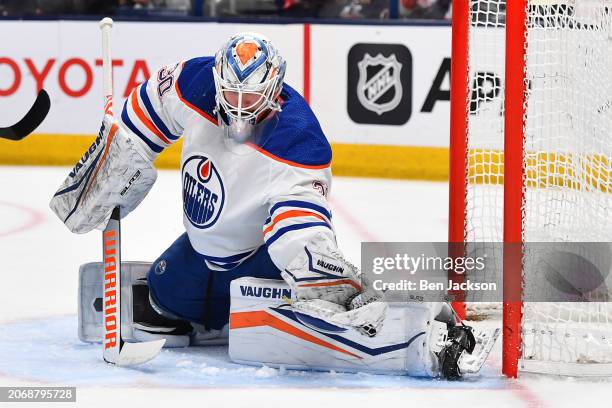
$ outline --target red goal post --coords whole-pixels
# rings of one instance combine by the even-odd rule
[[[507,39],[506,43],[505,86],[505,152],[510,154],[506,156],[504,180],[504,219],[511,222],[504,221],[504,242],[522,242],[523,168],[523,128],[525,89],[525,69],[524,65],[526,30],[526,14],[527,0],[512,0],[508,5],[506,12],[506,27]],[[470,90],[468,69],[469,57],[470,0],[455,0],[453,4],[451,78],[450,160],[449,175],[449,242],[459,243],[466,241],[466,184],[468,168],[468,123]],[[517,377],[517,363],[520,351],[520,335],[521,303],[509,302],[503,305],[503,373],[511,377]],[[455,301],[453,306],[461,318],[466,318],[467,310],[465,302]],[[520,284],[521,279],[510,279],[510,274],[504,274],[504,284]],[[513,290],[508,286],[504,285],[505,290]],[[521,270],[519,264],[518,273],[520,277]],[[508,263],[513,258],[508,257]]]

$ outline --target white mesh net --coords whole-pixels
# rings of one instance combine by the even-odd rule
[[[528,8],[526,62],[528,89],[524,144],[525,162],[523,236],[525,242],[610,242],[612,237],[612,0],[530,0]],[[470,4],[469,64],[468,177],[465,236],[466,241],[503,242],[503,99],[505,39],[505,0],[473,0]],[[612,303],[525,303],[523,309],[523,369],[570,374],[612,374],[612,366],[584,363],[612,363]],[[468,304],[468,312],[497,309],[490,304]],[[498,268],[489,273],[501,273],[501,254],[497,253]]]
[[[503,242],[503,178],[504,102],[505,26],[505,1],[490,0],[488,1],[472,1],[470,9],[469,52],[469,71],[468,161],[465,238],[466,242],[481,242],[468,249],[473,257],[478,252],[484,252],[497,261],[491,261],[491,266],[497,266],[497,270],[487,272],[501,275],[501,254],[498,246],[492,246],[487,243]],[[502,304],[482,303],[475,291],[467,301],[468,315],[474,317],[499,312]]]

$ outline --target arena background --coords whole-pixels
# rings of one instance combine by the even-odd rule
[[[436,180],[445,180],[448,176],[449,95],[451,30],[448,21],[395,20],[391,23],[366,21],[340,22],[258,23],[207,21],[137,21],[116,18],[113,50],[116,99],[122,102],[133,88],[164,65],[196,56],[212,55],[231,33],[242,31],[260,31],[272,40],[288,61],[287,82],[303,94],[317,115],[325,132],[333,147],[333,171],[335,175]],[[73,165],[92,142],[101,120],[101,82],[100,37],[96,19],[86,20],[54,20],[4,21],[0,26],[1,39],[19,38],[19,41],[5,41],[0,52],[0,110],[6,119],[21,117],[33,101],[38,89],[43,87],[50,93],[52,106],[48,119],[23,143],[0,142],[0,164]],[[161,168],[177,168],[180,161],[180,142],[160,155],[156,165]],[[358,93],[369,80],[371,85],[379,80],[380,92],[360,99]]]

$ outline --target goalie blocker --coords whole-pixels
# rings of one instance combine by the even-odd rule
[[[229,356],[236,363],[300,369],[330,370],[433,377],[457,378],[466,373],[478,372],[489,353],[500,331],[476,333],[475,337],[469,327],[455,325],[455,317],[446,303],[394,303],[389,305],[382,330],[374,337],[363,336],[357,329],[330,326],[325,330],[303,324],[295,315],[290,306],[292,291],[284,281],[244,277],[231,282],[231,309],[229,327]],[[214,334],[198,331],[203,328],[158,316],[150,305],[146,283],[146,273],[150,267],[149,263],[125,262],[122,267],[122,294],[126,307],[124,311],[122,332],[127,340],[138,341],[166,338],[166,347],[185,347],[190,345],[224,344],[227,340],[227,331]],[[92,263],[81,266],[79,281],[79,339],[88,342],[102,341],[102,316],[101,299],[103,276],[101,263]],[[152,335],[150,326],[167,328]]]

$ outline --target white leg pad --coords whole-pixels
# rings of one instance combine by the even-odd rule
[[[352,328],[335,332],[323,332],[304,325],[294,317],[290,304],[291,290],[284,281],[252,278],[235,279],[231,284],[231,304],[229,346],[230,359],[238,363],[300,369],[331,370],[353,372],[367,372],[432,377],[438,374],[437,358],[431,350],[432,342],[436,335],[433,322],[441,307],[441,303],[390,303],[381,332],[371,339]]]

